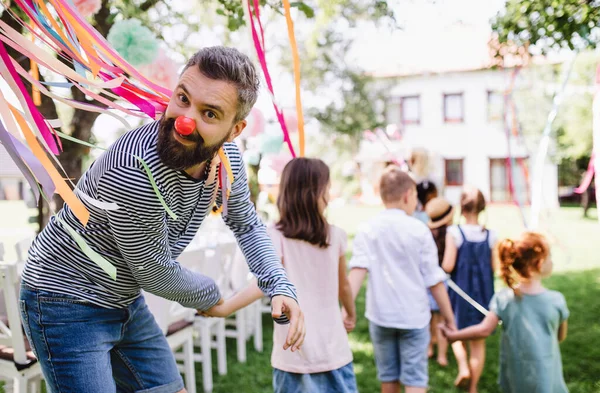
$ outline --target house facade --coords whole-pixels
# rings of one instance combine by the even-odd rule
[[[417,74],[380,78],[380,82],[388,87],[386,96],[386,113],[387,123],[400,128],[401,142],[394,142],[395,150],[404,153],[415,150],[426,151],[427,163],[419,175],[435,182],[451,202],[457,203],[463,186],[471,185],[481,189],[487,200],[496,203],[512,203],[511,187],[519,204],[529,204],[536,144],[512,133],[517,129],[504,124],[513,125],[513,113],[517,113],[516,121],[518,125],[518,113],[508,108],[506,112],[504,94],[510,83],[512,70],[492,69],[476,69],[474,70]],[[557,166],[547,160],[544,166],[544,206],[549,207],[558,206]]]

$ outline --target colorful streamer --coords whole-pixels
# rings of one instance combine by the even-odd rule
[[[118,204],[98,201],[78,190],[73,191],[65,179],[72,185],[66,174],[61,174],[55,167],[54,162],[62,169],[55,156],[62,150],[61,137],[95,148],[99,147],[54,130],[61,123],[55,119],[45,119],[37,108],[41,102],[41,94],[77,109],[108,114],[120,120],[127,128],[132,128],[125,120],[110,109],[133,116],[157,119],[164,113],[172,92],[150,81],[121,57],[108,43],[77,11],[70,0],[13,0],[14,4],[26,14],[29,20],[25,22],[9,7],[4,7],[27,33],[31,34],[30,39],[0,20],[0,76],[12,90],[20,104],[20,109],[13,106],[0,94],[0,140],[29,183],[38,200],[42,197],[49,202],[54,191],[59,193],[84,227],[89,221],[89,212],[82,201],[105,210],[119,209]],[[76,231],[61,221],[83,252],[115,280],[117,275],[115,267],[89,247]],[[66,88],[76,87],[87,96],[92,98],[102,106],[63,97],[49,90],[46,86]],[[222,149],[218,152],[222,162],[223,192],[223,203],[225,207],[233,181],[233,175],[226,155]],[[145,171],[159,200],[171,218],[178,219],[162,197],[147,165],[140,157],[136,157]],[[9,56],[5,45],[29,58],[31,65],[31,74]],[[67,82],[40,82],[38,64],[49,72],[66,78]],[[21,76],[31,83],[32,89],[31,95],[23,84]],[[116,101],[126,101],[135,108],[126,107]],[[19,131],[25,139],[26,145],[19,140]],[[7,130],[16,134],[12,136]]]
[[[302,158],[305,153],[304,122],[301,98],[300,71],[300,63],[294,31],[294,25],[292,20],[289,0],[283,0],[284,7],[289,40],[291,46],[293,59],[296,100],[296,107],[298,122],[299,145],[300,155]],[[263,46],[264,48],[264,41]]]
[[[595,152],[592,152],[592,155],[590,159],[586,173],[582,182],[579,187],[575,188],[574,192],[578,194],[582,194],[587,191],[588,187],[591,185],[594,175],[595,170],[594,169]]]
[[[254,0],[254,5],[252,8],[248,0],[243,0],[245,9],[247,12],[247,16],[257,56],[267,84],[267,87],[270,93],[277,118],[283,131],[285,141],[293,157],[297,157],[296,156],[284,118],[283,112],[276,102],[275,94],[266,60],[266,55],[264,47],[264,33],[260,19],[258,0]],[[259,39],[256,24],[258,24],[260,29],[261,35]]]
[[[552,108],[548,115],[546,123],[539,146],[534,165],[531,208],[531,216],[529,229],[534,230],[538,227],[543,194],[544,166],[549,146],[551,129],[559,107],[562,101],[563,95],[573,67],[577,53],[571,59],[569,64],[563,70],[563,79],[560,89],[554,96]]]

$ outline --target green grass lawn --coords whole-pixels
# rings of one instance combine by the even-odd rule
[[[556,273],[545,281],[547,287],[562,292],[566,297],[571,313],[568,338],[561,346],[565,379],[571,393],[600,393],[600,301],[600,237],[600,227],[596,219],[581,219],[581,208],[564,208],[545,217],[540,226],[552,239]],[[215,374],[215,393],[241,392],[246,393],[272,393],[270,360],[272,325],[269,316],[264,316],[264,353],[256,353],[248,342],[248,362],[242,365],[236,361],[235,343],[232,339],[227,342],[228,348],[229,372],[227,376],[221,377]],[[359,320],[355,331],[350,334],[350,342],[354,357],[354,366],[360,393],[374,393],[379,391],[367,321],[363,316],[365,303],[364,288],[357,300]],[[518,210],[510,206],[491,206],[486,226],[496,229],[501,237],[517,235],[523,228]],[[329,220],[346,229],[350,237],[354,235],[359,224],[382,209],[378,207],[344,207],[329,210]],[[480,393],[500,392],[497,383],[498,367],[499,331],[487,340],[487,357],[485,369],[480,384]],[[452,386],[457,369],[453,356],[449,350],[450,365],[446,368],[439,367],[435,361],[430,361],[430,392],[436,393],[449,392],[459,392]],[[201,374],[198,366],[198,379],[200,382]]]

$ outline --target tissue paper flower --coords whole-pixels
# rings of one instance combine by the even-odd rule
[[[122,21],[116,22],[110,30],[107,37],[108,41],[117,52],[128,62],[132,65],[137,66],[151,64],[158,54],[159,45],[153,33],[137,19],[129,19]]]
[[[91,16],[95,14],[100,10],[101,6],[101,0],[74,0],[73,2],[75,6],[78,11],[83,17],[87,17]]]
[[[178,79],[178,64],[173,60],[161,49],[160,49],[157,56],[151,64],[145,65],[140,68],[141,73],[154,83],[171,90],[175,89]]]

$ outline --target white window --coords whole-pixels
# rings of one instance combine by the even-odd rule
[[[405,125],[410,124],[420,124],[420,96],[407,96],[405,97],[401,97],[400,105],[401,123]]]
[[[489,122],[498,121],[503,119],[504,115],[504,95],[502,92],[492,91],[488,91],[487,109],[488,119]]]
[[[444,122],[449,123],[462,123],[464,120],[464,114],[463,93],[455,93],[453,94],[444,94],[444,99],[443,103],[444,111]]]

